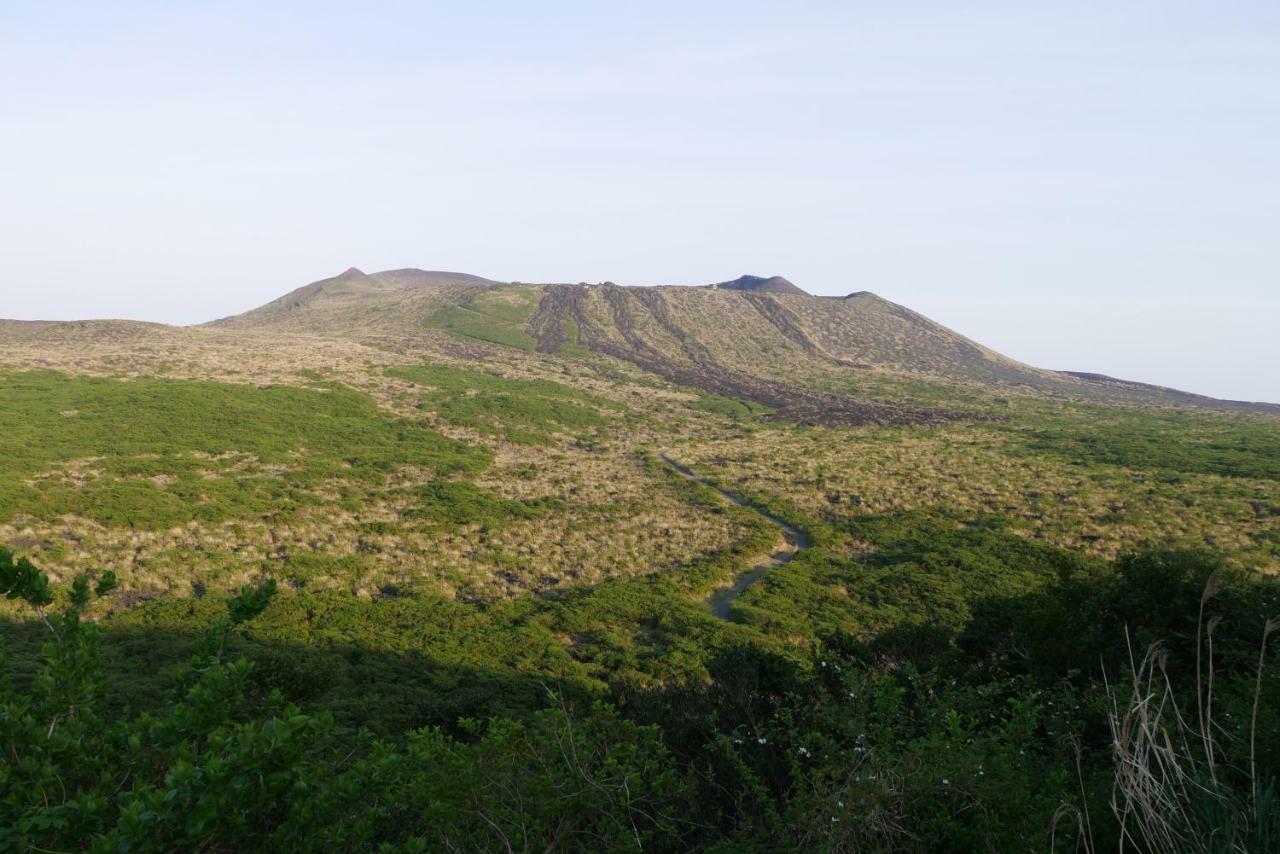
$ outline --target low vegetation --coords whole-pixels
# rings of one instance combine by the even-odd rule
[[[1187,413],[1165,414],[1139,410],[1105,410],[1099,407],[1089,407],[1063,417],[1041,419],[1013,430],[1024,443],[1027,455],[1050,454],[1073,461],[1161,472],[1167,474],[1200,474],[1256,480],[1280,481],[1280,433],[1271,422],[1246,416],[1207,415]]]
[[[736,420],[746,419],[751,417],[769,413],[770,409],[752,401],[724,397],[712,394],[703,394],[691,405],[697,410],[713,413]]]
[[[424,322],[425,326],[442,330],[458,336],[530,351],[536,348],[537,340],[524,330],[539,303],[540,295],[535,288],[515,288],[482,292],[464,302],[446,304],[431,314]]]
[[[835,523],[850,516],[922,513],[945,516],[964,526],[994,519],[1011,534],[1109,559],[1129,550],[1157,546],[1215,549],[1239,565],[1270,573],[1280,570],[1280,478],[1273,476],[1271,448],[1280,432],[1273,420],[1227,415],[1178,415],[1121,410],[1106,422],[1091,409],[1010,401],[1004,421],[957,425],[929,430],[833,431],[779,428],[690,439],[682,445],[682,459],[734,491],[780,502],[809,517]],[[857,531],[845,531],[843,548],[850,553],[866,548]],[[1085,435],[1094,451],[1071,444]]]
[[[18,513],[45,520],[71,514],[104,524],[146,529],[169,528],[192,521],[211,522],[310,504],[335,480],[377,484],[400,467],[415,466],[446,474],[476,474],[490,462],[486,450],[447,438],[421,424],[386,418],[367,397],[343,386],[267,387],[145,378],[118,380],[69,376],[48,372],[0,374],[0,405],[13,421],[0,437],[0,520]]]
[[[826,633],[800,648],[775,634],[715,621],[684,597],[690,583],[663,579],[609,585],[560,601],[498,609],[392,599],[317,613],[323,602],[276,595],[270,583],[200,609],[201,618],[174,622],[185,642],[158,644],[164,620],[96,626],[80,618],[92,595],[110,595],[113,577],[76,581],[61,615],[45,613],[54,598],[38,568],[0,552],[2,587],[44,618],[18,634],[19,686],[0,690],[0,750],[21,760],[0,765],[5,847],[224,848],[519,847],[700,849],[723,843],[737,849],[988,850],[1123,846],[1136,850],[1265,850],[1280,830],[1274,784],[1280,756],[1266,733],[1280,711],[1274,656],[1267,656],[1278,592],[1227,572],[1211,558],[1186,553],[1141,556],[1099,571],[1065,572],[1036,591],[975,597],[966,619],[938,627],[893,618],[898,605],[887,605],[881,631]],[[100,655],[119,643],[138,645],[126,662],[137,669],[141,654],[165,665],[173,687],[148,693],[103,677]],[[1129,645],[1164,638],[1133,669]],[[148,712],[112,711],[112,696],[148,705]],[[38,665],[26,651],[38,632],[47,636]],[[728,568],[689,568],[705,584]],[[924,581],[929,570],[902,570]]]
[[[525,329],[542,290],[457,285],[458,302],[427,286],[397,297],[448,334],[394,332],[336,349],[309,339],[283,339],[274,362],[251,328],[218,338],[113,326],[83,350],[55,344],[0,374],[0,404],[10,417],[0,447],[0,850],[365,850],[1266,851],[1280,846],[1280,679],[1275,646],[1280,615],[1280,425],[1264,416],[1090,403],[834,364],[806,380],[815,408],[834,398],[955,414],[942,420],[796,423],[724,386],[717,395],[642,372],[635,361],[600,350],[611,310],[638,336],[667,329],[662,359],[712,362],[680,334],[723,303],[719,296],[620,298],[568,314],[540,353]],[[814,344],[780,298],[736,306],[734,320],[776,330],[773,352],[727,335],[706,346],[768,360],[797,383]],[[719,619],[707,604],[754,567],[769,565]],[[784,543],[777,519],[800,532],[793,560],[769,563]],[[345,300],[324,317],[368,323],[357,300]],[[669,458],[724,492],[680,477]],[[210,352],[179,353],[198,339]]]
[[[442,366],[424,365],[387,369],[388,375],[424,387],[420,407],[434,413],[451,425],[470,428],[485,434],[501,436],[509,441],[528,444],[547,443],[550,433],[584,431],[595,432],[609,425],[611,420],[601,409],[620,409],[621,405],[590,396],[568,386],[550,381],[510,379],[494,374]]]

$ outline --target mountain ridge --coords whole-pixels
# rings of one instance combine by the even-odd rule
[[[1151,384],[1035,367],[1003,355],[909,308],[864,290],[835,298],[811,295],[781,276],[744,276],[706,286],[503,283],[471,274],[405,268],[367,274],[354,267],[335,277],[311,283],[246,313],[212,322],[211,326],[270,327],[330,335],[425,335],[424,325],[470,341],[519,346],[553,356],[574,345],[631,362],[673,381],[721,394],[734,390],[765,405],[777,406],[779,394],[758,384],[781,383],[800,399],[812,392],[797,390],[825,370],[881,371],[1001,389],[1115,402],[1130,401],[1242,411],[1280,412],[1275,404],[1223,400]]]
[[[761,277],[747,274],[733,280],[717,283],[707,286],[712,289],[762,293],[779,293],[803,295],[809,294],[782,276]]]
[[[462,347],[476,359],[493,359],[494,347],[512,347],[553,357],[592,352],[630,363],[672,382],[714,394],[748,399],[801,421],[850,423],[925,422],[957,415],[940,406],[941,415],[891,405],[869,407],[829,388],[833,379],[917,378],[998,393],[1031,394],[1104,403],[1132,403],[1280,414],[1280,404],[1224,399],[1086,372],[1037,368],[1007,357],[909,308],[862,289],[841,297],[811,296],[781,276],[748,276],[704,286],[504,283],[469,273],[400,268],[369,273],[352,266],[337,275],[311,282],[246,312],[190,327],[194,330],[258,330],[380,346],[414,347],[428,340],[455,349]],[[165,326],[113,321],[92,334],[84,321],[34,321],[29,325],[0,320],[0,328],[19,337],[90,334],[135,340]]]

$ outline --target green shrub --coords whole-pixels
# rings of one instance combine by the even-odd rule
[[[500,293],[484,292],[463,303],[450,303],[437,310],[423,322],[425,326],[443,330],[455,335],[512,347],[532,352],[536,349],[537,341],[524,330],[536,309],[540,298],[540,292],[531,289],[507,289]]]
[[[696,410],[714,413],[737,420],[743,419],[772,412],[770,408],[756,402],[725,397],[707,393],[702,395],[690,406]]]
[[[1060,412],[1056,418],[1028,418],[1006,428],[1022,439],[1025,454],[1050,454],[1081,464],[1102,464],[1175,473],[1215,474],[1220,476],[1280,480],[1280,429],[1274,420],[1254,417],[1189,413],[1159,413],[1150,411],[1091,408]]]
[[[172,701],[159,714],[108,718],[102,714],[97,628],[79,617],[91,598],[88,581],[78,578],[63,614],[45,615],[51,600],[47,579],[28,562],[0,549],[0,591],[33,607],[52,635],[32,691],[15,692],[6,681],[0,687],[0,849],[20,851],[93,848],[100,851],[329,850],[371,849],[384,842],[414,852],[438,847],[476,849],[515,844],[542,849],[638,848],[655,841],[673,842],[678,826],[671,812],[683,788],[655,729],[619,719],[608,707],[597,707],[579,721],[564,704],[524,721],[466,722],[471,739],[461,741],[435,728],[412,733],[404,744],[378,743],[361,734],[339,731],[329,716],[304,714],[274,691],[259,705],[248,701],[256,670],[246,659],[224,662],[228,639],[272,602],[274,584],[245,589],[201,637],[189,667],[175,683]],[[308,688],[327,675],[276,660],[258,673],[258,681]],[[108,574],[99,581],[92,595],[108,595],[114,581]]]
[[[368,396],[337,384],[315,389],[140,378],[129,380],[71,377],[51,372],[0,374],[0,407],[10,416],[8,429],[0,432],[0,520],[21,512],[45,519],[73,513],[109,525],[162,529],[194,520],[210,522],[283,510],[315,502],[317,488],[332,478],[377,484],[399,466],[432,467],[442,474],[480,472],[491,459],[489,452],[443,436],[421,424],[384,415]],[[82,460],[84,476],[70,480],[60,472]],[[261,472],[263,466],[283,466],[282,474]],[[28,479],[51,475],[32,485]]]
[[[387,368],[388,375],[429,387],[422,395],[422,408],[437,412],[446,422],[527,444],[545,443],[551,433],[604,429],[613,421],[599,410],[625,411],[624,405],[591,396],[564,385],[546,380],[522,380],[505,378],[498,375],[438,365]]]
[[[467,481],[435,480],[408,490],[415,500],[414,505],[402,514],[406,519],[439,523],[451,526],[478,524],[491,528],[501,527],[515,520],[535,518],[549,511],[563,508],[563,502],[558,499],[548,498],[526,501],[499,498]]]

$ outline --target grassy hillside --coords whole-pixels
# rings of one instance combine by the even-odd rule
[[[560,383],[544,380],[522,380],[448,367],[426,365],[388,369],[388,375],[424,387],[420,407],[435,413],[452,425],[471,428],[483,433],[501,435],[509,440],[523,444],[548,443],[550,434],[567,432],[581,435],[596,434],[605,436],[612,419],[603,411],[625,409],[625,405],[588,395]]]
[[[263,312],[192,330],[129,323],[9,324],[0,348],[0,532],[0,721],[0,848],[18,850],[700,850],[945,851],[1139,849],[1266,850],[1277,837],[1280,697],[1275,641],[1280,602],[1280,418],[1190,406],[1157,393],[1105,403],[1079,382],[1021,366],[869,294],[838,301],[766,290],[501,286],[418,271],[351,272]],[[1136,780],[1133,767],[1166,769]]]
[[[315,500],[317,493],[336,480],[367,483],[381,480],[396,468],[409,465],[432,469],[440,475],[478,472],[489,463],[489,454],[414,424],[384,418],[367,398],[343,386],[261,388],[204,382],[146,379],[121,381],[31,371],[0,376],[0,404],[14,421],[0,438],[0,519],[9,520],[18,513],[46,521],[73,514],[105,525],[149,529],[170,528],[195,520],[216,522],[252,513],[275,512]]]
[[[707,512],[690,516],[674,495],[658,490],[628,444],[629,406],[548,380],[525,381],[440,365],[374,369],[362,381],[374,385],[377,396],[299,374],[295,387],[149,378],[122,380],[41,371],[0,374],[0,401],[16,420],[0,441],[0,538],[38,559],[60,578],[110,563],[131,597],[233,588],[265,571],[296,587],[336,588],[367,595],[391,586],[483,595],[653,570],[726,543],[734,525]]]
[[[535,288],[490,291],[481,293],[463,303],[452,303],[444,306],[423,321],[427,327],[440,329],[465,337],[531,351],[535,349],[537,342],[525,329],[536,308],[541,295]]]

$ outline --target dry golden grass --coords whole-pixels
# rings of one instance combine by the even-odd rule
[[[1077,464],[1050,455],[1032,456],[1012,452],[1008,435],[982,427],[957,425],[944,428],[815,430],[773,429],[735,438],[710,437],[688,441],[679,452],[697,470],[746,493],[780,497],[816,518],[926,510],[970,519],[994,513],[1018,521],[1023,535],[1107,558],[1148,543],[1215,549],[1259,570],[1279,571],[1280,563],[1259,545],[1275,539],[1280,525],[1280,482],[1188,473],[1172,479],[1155,471]]]
[[[236,587],[268,572],[296,585],[375,595],[390,588],[429,590],[468,598],[506,595],[664,570],[726,546],[745,533],[733,517],[692,505],[663,477],[642,464],[643,453],[670,446],[700,473],[744,493],[780,498],[817,518],[928,509],[970,519],[993,513],[1015,520],[1021,534],[1107,558],[1149,542],[1211,547],[1258,569],[1280,570],[1268,547],[1280,534],[1280,483],[1192,474],[1171,481],[1155,472],[1073,464],[1056,456],[1015,454],[1006,433],[971,424],[943,428],[813,429],[742,424],[688,407],[698,396],[657,380],[632,365],[601,356],[569,359],[463,340],[416,324],[440,297],[420,290],[399,297],[395,320],[346,300],[285,328],[177,328],[134,323],[5,324],[0,341],[0,370],[42,369],[109,377],[160,376],[258,385],[339,382],[366,393],[390,416],[424,419],[440,432],[491,449],[495,462],[475,483],[497,497],[527,501],[554,498],[562,509],[495,527],[417,525],[407,518],[404,488],[429,482],[436,472],[404,467],[373,486],[336,481],[313,488],[316,505],[286,516],[237,519],[158,530],[112,529],[75,516],[44,520],[21,514],[0,524],[0,541],[39,557],[41,565],[62,579],[86,570],[113,568],[133,595],[187,594]],[[617,405],[608,435],[584,447],[570,435],[556,435],[545,445],[522,444],[448,423],[418,408],[422,388],[385,374],[385,366],[425,363],[484,370],[510,378],[552,380]],[[30,482],[82,484],[95,476],[95,459],[76,459],[39,473]],[[690,292],[672,299],[674,317],[695,325],[717,295]],[[285,475],[288,465],[267,466],[246,453],[217,476]],[[777,355],[785,363],[796,349],[778,336],[776,352],[739,342],[753,361]],[[677,356],[670,337],[644,319],[640,332]],[[347,330],[346,337],[314,334],[314,327],[330,322]],[[766,323],[753,311],[740,319],[748,326]],[[856,556],[861,543],[832,548]],[[362,491],[359,501],[341,500],[352,488]],[[593,300],[588,309],[603,316],[608,309]],[[150,475],[163,488],[165,475]]]
[[[36,556],[56,579],[106,567],[115,570],[132,596],[169,595],[233,588],[266,574],[282,575],[287,582],[372,596],[389,587],[421,589],[466,597],[487,597],[663,570],[729,545],[741,533],[731,517],[690,506],[666,480],[645,468],[640,456],[667,428],[665,421],[688,418],[682,404],[695,396],[643,380],[630,365],[570,363],[552,357],[464,342],[427,330],[402,340],[385,336],[374,342],[250,329],[180,328],[99,321],[84,324],[16,325],[0,342],[0,369],[53,369],[70,374],[116,377],[151,376],[255,384],[311,385],[320,380],[341,382],[369,394],[388,415],[422,418],[443,433],[491,448],[496,461],[476,482],[497,496],[520,500],[557,499],[563,508],[535,519],[516,519],[498,528],[417,526],[405,520],[409,500],[396,491],[434,479],[435,472],[404,467],[364,493],[357,510],[344,509],[340,493],[358,486],[338,481],[313,489],[319,504],[282,518],[246,518],[153,531],[110,527],[72,516],[44,520],[21,514],[0,525],[0,540]],[[612,428],[607,441],[583,450],[570,436],[555,436],[549,445],[525,445],[451,425],[416,407],[421,389],[385,374],[383,366],[426,362],[492,370],[510,378],[553,379],[640,414]],[[95,476],[94,459],[77,459],[42,472],[32,480],[83,483]],[[286,474],[288,465],[263,466],[252,454],[241,454],[229,466],[224,458],[218,476],[245,477]],[[290,570],[290,560],[318,555],[327,560],[303,573]],[[150,478],[163,487],[164,475]]]

